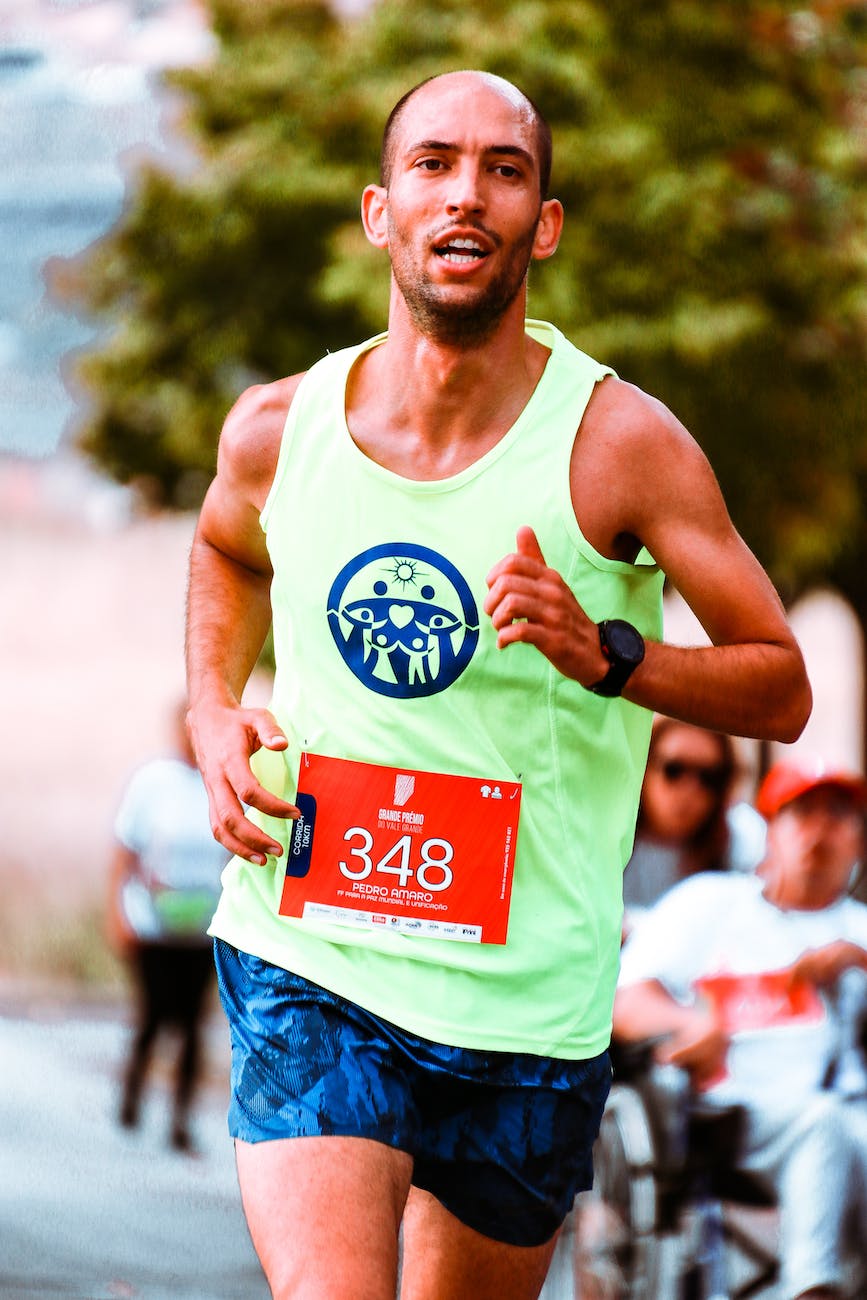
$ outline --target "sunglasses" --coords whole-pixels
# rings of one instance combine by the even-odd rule
[[[725,789],[729,779],[729,770],[722,766],[709,766],[676,759],[670,759],[655,764],[666,782],[674,784],[687,779],[696,780],[707,792],[720,793]]]

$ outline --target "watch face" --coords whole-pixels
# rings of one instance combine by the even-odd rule
[[[644,656],[644,642],[642,637],[632,625],[622,620],[607,620],[605,628],[605,635],[607,643],[613,655],[618,659],[634,664],[640,663]]]

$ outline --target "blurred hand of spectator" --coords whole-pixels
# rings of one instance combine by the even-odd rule
[[[851,969],[867,970],[867,954],[858,944],[845,940],[836,940],[820,948],[808,950],[801,955],[791,968],[791,981],[804,980],[820,988],[825,988],[836,983],[844,971]]]
[[[696,1089],[702,1091],[719,1078],[723,1071],[730,1037],[721,1028],[712,1012],[705,1008],[698,1006],[689,1009],[689,1015],[684,1017],[678,1029],[666,1040],[657,1047],[655,1054],[660,1063],[675,1065],[687,1071]]]

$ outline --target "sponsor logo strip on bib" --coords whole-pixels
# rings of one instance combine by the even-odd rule
[[[302,817],[292,825],[280,911],[281,915],[455,941],[502,944],[506,942],[522,786],[516,782],[416,771],[303,753],[301,757],[297,801]]]

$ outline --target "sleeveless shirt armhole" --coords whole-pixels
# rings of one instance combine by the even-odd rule
[[[659,572],[659,566],[647,548],[643,545],[633,561],[623,561],[611,559],[597,551],[585,536],[575,514],[568,488],[568,478],[563,514],[566,526],[578,549],[591,565],[599,570],[630,575],[640,578],[646,577]]]
[[[276,500],[288,471],[291,450],[302,414],[310,376],[321,367],[330,366],[340,369],[338,377],[344,393],[348,373],[357,358],[362,352],[375,346],[385,338],[385,334],[379,334],[361,344],[332,353],[327,353],[313,364],[300,381],[288,410],[282,433],[275,475],[259,517],[263,532],[267,534],[268,522],[272,514]]]
[[[571,458],[574,441],[574,436],[568,450],[565,472],[561,480],[564,486],[562,497],[563,517],[568,531],[582,555],[597,569],[615,573],[632,574],[638,577],[644,577],[658,572],[659,567],[648,549],[643,545],[632,562],[615,560],[601,554],[586,537],[576,516],[571,496],[570,483]],[[588,404],[596,385],[609,375],[617,377],[614,369],[597,362],[597,370],[593,380],[593,387],[587,398]]]

